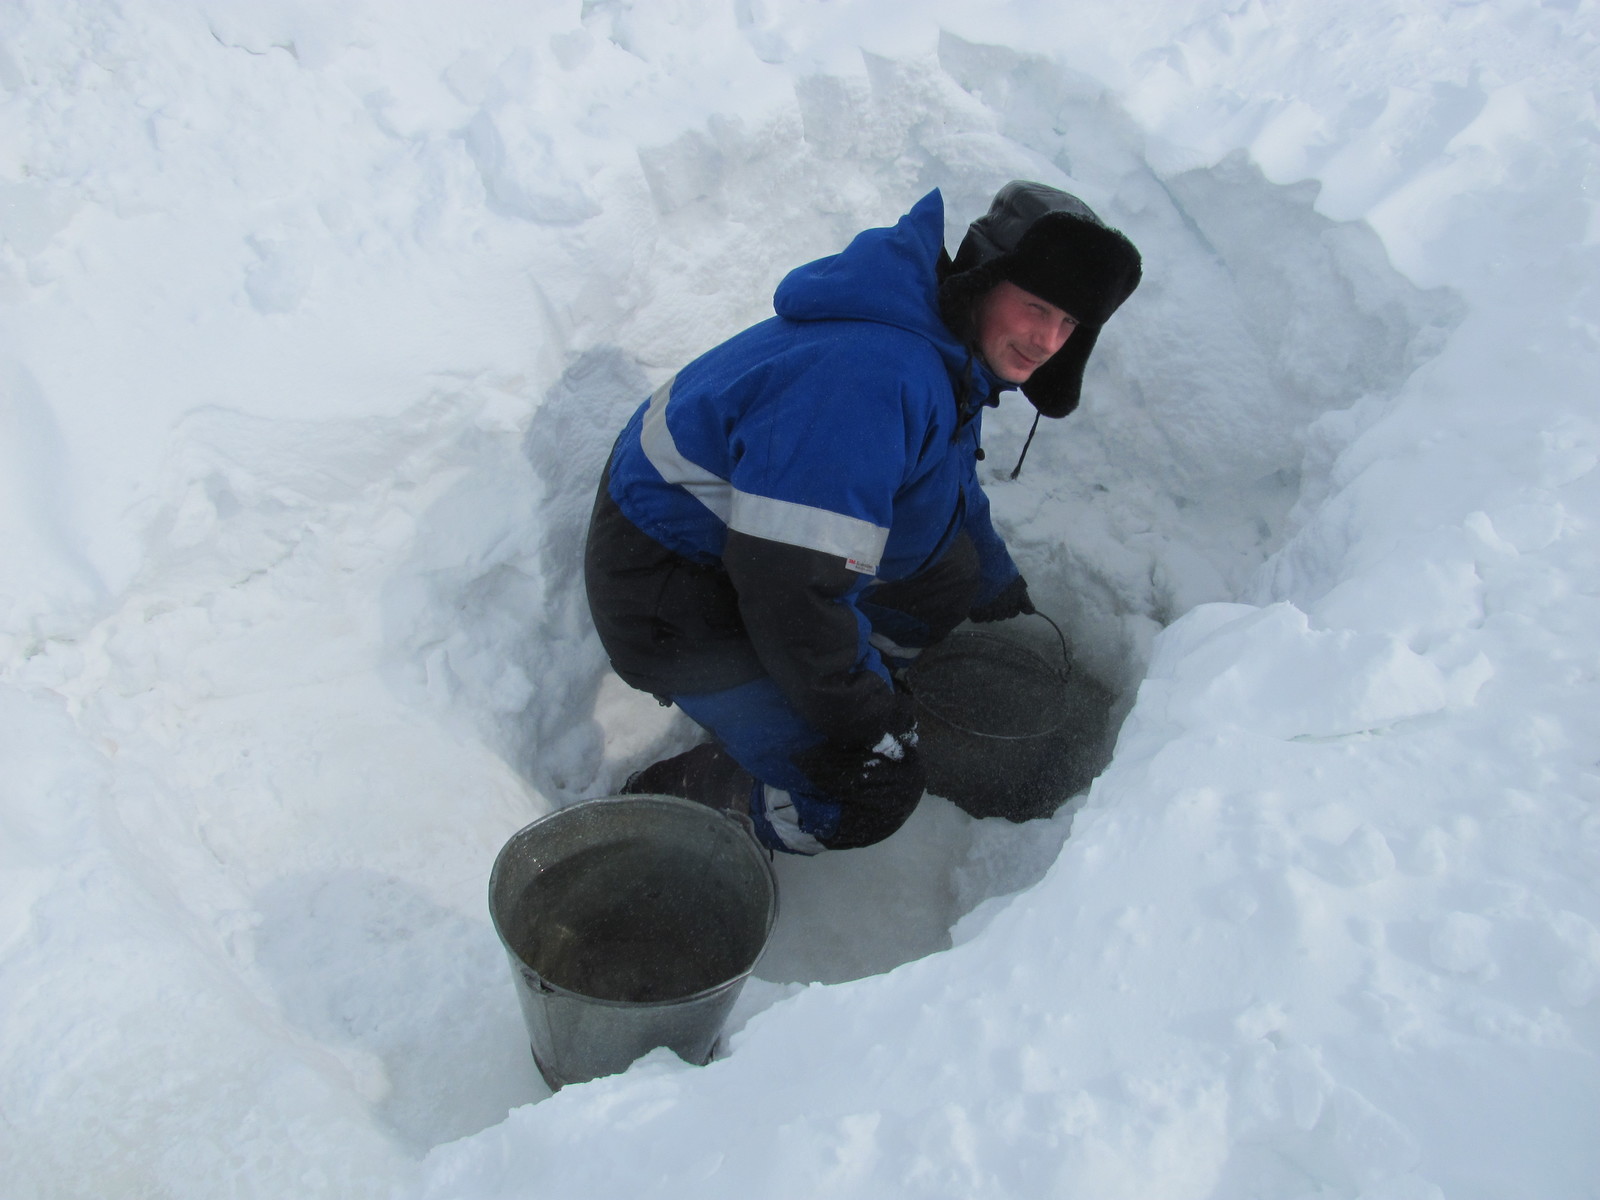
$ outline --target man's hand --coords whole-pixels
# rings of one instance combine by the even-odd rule
[[[984,623],[1008,619],[1020,615],[1032,615],[1037,611],[1032,602],[1024,578],[1019,574],[991,600],[986,603],[975,606],[968,615],[973,622]]]
[[[901,734],[887,733],[870,746],[826,742],[794,756],[794,762],[818,791],[840,803],[841,815],[838,832],[826,841],[830,850],[870,845],[891,835],[906,821],[925,791],[925,771],[916,747],[915,728]]]

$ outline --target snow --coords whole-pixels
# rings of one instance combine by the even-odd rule
[[[1600,355],[1600,20],[1590,0],[1005,2],[844,0],[350,0],[19,0],[0,8],[0,1076],[0,1146],[7,1197],[1076,1196],[1407,1200],[1595,1196],[1600,1032]],[[1082,413],[1043,428],[1012,483],[1030,411],[1013,399],[987,431],[994,508],[1038,599],[1117,698],[1115,755],[1089,792],[1049,822],[974,821],[936,797],[880,847],[779,863],[783,917],[716,1063],[695,1069],[660,1051],[623,1074],[550,1094],[538,1080],[484,896],[493,855],[515,829],[690,740],[684,721],[608,676],[575,570],[595,474],[625,413],[687,358],[766,313],[781,274],[942,188],[950,242],[1012,176],[1072,187],[1142,247],[1146,281],[1100,341]]]

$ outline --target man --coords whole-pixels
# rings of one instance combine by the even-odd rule
[[[796,854],[869,845],[899,829],[924,793],[912,702],[894,673],[965,619],[996,620],[1034,611],[1025,582],[993,527],[977,473],[983,408],[1017,385],[1043,415],[1060,418],[1077,406],[1084,368],[1100,328],[1139,283],[1138,251],[1075,197],[1044,185],[1015,180],[970,227],[953,262],[943,250],[943,198],[932,191],[893,227],[863,231],[843,252],[792,270],[774,294],[775,315],[695,359],[639,408],[618,438],[598,492],[586,553],[586,584],[597,629],[619,676],[689,714],[714,740],[635,775],[627,790],[675,794],[748,813],[763,845]]]

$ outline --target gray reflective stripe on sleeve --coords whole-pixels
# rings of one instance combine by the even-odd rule
[[[870,522],[823,509],[735,490],[728,526],[748,535],[845,558],[847,567],[860,573],[875,575],[889,531]]]
[[[875,576],[889,531],[864,520],[824,509],[738,491],[725,480],[686,458],[678,448],[665,419],[674,380],[670,379],[653,394],[641,428],[641,446],[647,458],[666,481],[684,488],[729,527],[748,535],[844,558],[847,569]]]
[[[682,487],[703,504],[724,523],[728,525],[732,502],[732,489],[727,481],[684,457],[679,450],[668,427],[666,417],[674,378],[668,380],[653,394],[641,428],[641,445],[646,457],[666,481]]]
[[[790,851],[805,855],[815,855],[826,848],[815,838],[801,829],[798,822],[798,813],[788,792],[764,783],[760,791],[760,799],[766,818],[774,833]]]

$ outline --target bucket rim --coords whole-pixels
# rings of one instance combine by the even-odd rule
[[[683,1005],[720,993],[748,979],[767,952],[778,917],[780,900],[776,873],[769,856],[747,831],[738,816],[680,797],[656,793],[640,793],[588,798],[553,810],[526,824],[509,836],[498,851],[489,878],[488,893],[491,922],[502,947],[520,971],[535,981],[539,991],[571,998],[588,1004],[632,1010]],[[687,810],[731,823],[739,830],[740,837],[760,864],[768,881],[770,898],[761,950],[743,971],[698,991],[669,999],[636,1001],[618,1000],[592,996],[547,980],[519,954],[502,928],[496,897],[508,849],[531,830],[571,812],[619,803],[636,803]]]
[[[1058,733],[1071,719],[1071,710],[1064,704],[1059,705],[1055,719],[1044,728],[1024,734],[1002,734],[973,729],[935,708],[919,693],[915,683],[916,667],[923,660],[920,656],[908,672],[908,683],[916,709],[941,724],[960,733],[989,741],[1010,742],[1035,741]],[[1071,679],[1070,663],[1054,664],[1042,653],[1020,641],[983,630],[959,629],[950,634],[940,645],[948,648],[959,639],[967,643],[982,642],[1005,647],[1008,651],[1021,654],[1036,662],[1056,683],[1065,686]]]

